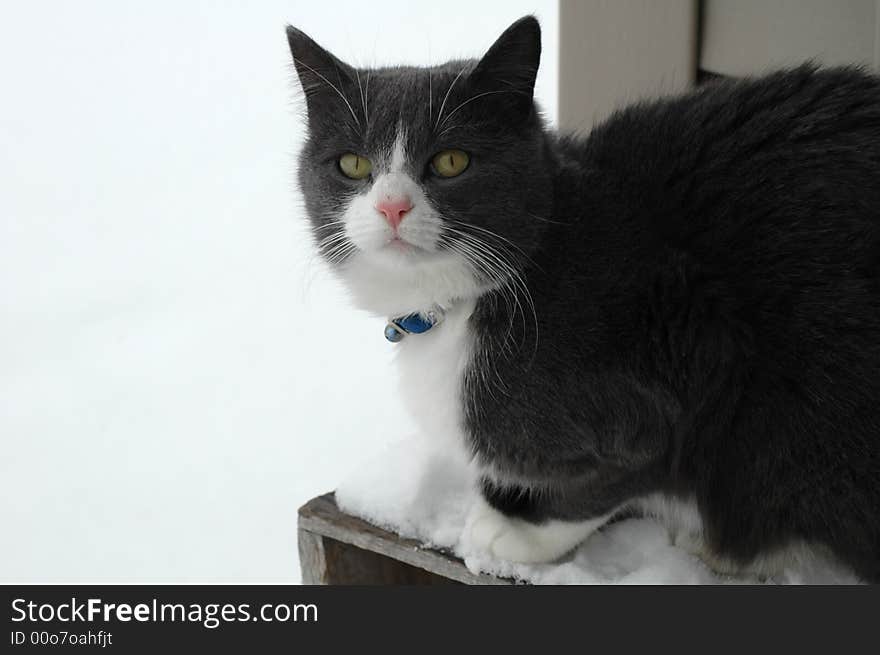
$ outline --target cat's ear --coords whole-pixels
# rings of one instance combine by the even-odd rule
[[[310,116],[315,104],[325,98],[344,96],[341,88],[351,83],[355,77],[354,69],[337,58],[318,44],[305,33],[288,24],[286,31],[293,62],[305,94]]]
[[[470,79],[474,85],[488,93],[500,93],[499,98],[510,91],[511,95],[500,101],[531,107],[535,81],[540,61],[541,47],[541,32],[539,23],[534,16],[527,16],[520,19],[507,28],[491,47],[471,74]]]

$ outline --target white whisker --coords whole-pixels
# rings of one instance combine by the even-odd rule
[[[453,88],[458,80],[464,73],[468,69],[465,66],[456,76],[453,80],[445,95],[438,114],[437,122],[434,127],[434,131],[438,130],[439,123],[443,113],[446,103]]]
[[[465,101],[461,103],[444,118],[443,122],[438,125],[435,130],[443,125],[459,110],[471,102],[483,97],[490,95],[504,93],[517,93],[522,94],[522,92],[507,90],[497,90],[495,91],[488,91],[474,95]]]
[[[502,241],[506,244],[514,248],[531,264],[537,268],[540,268],[532,258],[516,244],[508,239],[488,229],[461,221],[451,220],[456,224],[469,229],[473,229],[485,234],[495,239]]]
[[[520,300],[521,294],[531,313],[535,329],[535,352],[537,351],[538,337],[538,321],[534,301],[518,266],[513,263],[505,256],[506,247],[495,248],[473,235],[451,226],[447,225],[445,230],[455,238],[450,249],[458,252],[474,266],[476,272],[485,276],[499,291],[511,314],[511,322],[502,344],[506,346],[512,332],[512,321],[518,312],[523,320],[524,338],[527,333],[525,329],[526,311]],[[502,241],[507,241],[512,247],[516,245],[491,231],[485,230],[486,233]],[[477,227],[454,221],[466,227]]]
[[[364,99],[365,121],[369,124],[368,115],[368,102],[369,84],[371,79],[372,71],[368,71],[366,81],[365,80]]]
[[[356,77],[360,96],[364,113],[365,123],[369,123],[367,112],[366,102],[360,80],[359,71],[355,68]]]
[[[360,129],[361,125],[351,105],[343,93],[336,86],[320,73],[295,57],[294,60],[297,64],[301,65],[316,75],[335,91],[345,103],[355,121]]]

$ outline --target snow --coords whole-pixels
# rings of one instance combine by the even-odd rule
[[[343,510],[406,537],[455,552],[473,572],[484,572],[537,584],[739,584],[767,582],[783,584],[816,584],[853,583],[857,581],[849,572],[817,555],[799,558],[770,581],[747,576],[733,577],[714,572],[698,557],[675,545],[668,530],[654,519],[637,517],[613,522],[592,535],[572,553],[553,563],[536,565],[519,564],[492,559],[474,549],[468,542],[465,529],[469,511],[476,498],[472,472],[468,464],[452,453],[441,451],[421,437],[415,436],[390,445],[387,450],[352,471],[336,491],[337,502]]]
[[[297,582],[296,509],[310,498],[333,488],[345,471],[412,428],[402,408],[389,400],[392,346],[382,338],[383,322],[352,311],[343,291],[314,256],[294,180],[295,157],[303,138],[302,108],[282,28],[289,21],[355,64],[428,63],[481,52],[513,20],[536,9],[543,15],[548,53],[555,50],[556,3],[523,1],[418,3],[395,1],[313,3],[267,0],[257,3],[151,2],[135,11],[126,3],[93,1],[5,3],[0,10],[0,305],[0,582],[64,583],[181,582]],[[555,115],[555,57],[548,56],[540,83],[549,113]]]

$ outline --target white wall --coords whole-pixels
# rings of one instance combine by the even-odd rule
[[[292,173],[302,133],[297,92],[282,27],[290,21],[354,64],[423,63],[482,53],[506,25],[525,13],[538,13],[545,28],[545,57],[537,91],[552,117],[556,111],[556,2],[549,0],[410,2],[153,2],[4,3],[0,11],[0,512],[0,582],[240,581],[286,582],[299,580],[295,541],[295,508],[314,494],[330,489],[374,447],[411,429],[392,393],[391,347],[382,338],[382,323],[349,310],[341,290],[311,254]]]

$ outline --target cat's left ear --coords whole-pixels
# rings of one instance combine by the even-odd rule
[[[506,95],[501,101],[507,104],[511,103],[524,107],[531,107],[536,77],[540,61],[541,47],[541,33],[539,21],[533,16],[527,16],[518,20],[505,30],[480,61],[470,76],[470,81],[478,88],[487,93],[499,93],[499,99]]]

